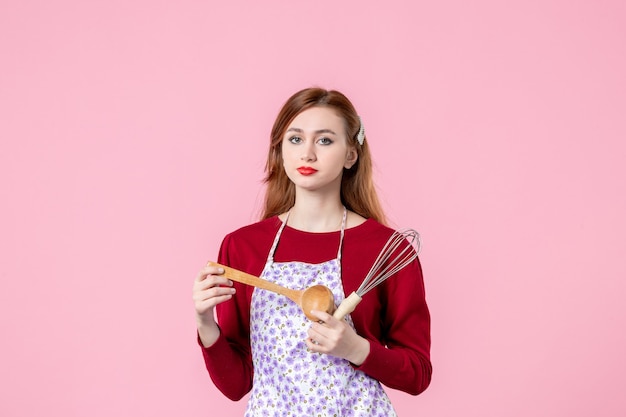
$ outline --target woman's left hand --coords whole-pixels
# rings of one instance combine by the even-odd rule
[[[309,329],[306,344],[309,350],[315,352],[328,354],[345,359],[358,366],[364,362],[370,351],[370,345],[368,340],[358,335],[352,327],[344,320],[338,320],[328,313],[320,311],[312,310],[311,314],[320,319],[320,322],[314,322]]]

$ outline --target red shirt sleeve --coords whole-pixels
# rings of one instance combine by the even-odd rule
[[[252,295],[253,287],[234,282],[236,293],[232,299],[215,307],[221,334],[215,344],[207,348],[201,346],[206,367],[212,380],[218,389],[228,398],[235,401],[240,399],[252,389],[253,370],[249,336],[250,318],[250,303]],[[266,223],[264,228],[246,228],[247,233],[235,233],[227,235],[224,239],[219,251],[218,262],[223,264],[258,276],[262,271],[263,265],[271,244],[271,237],[272,225]],[[264,234],[266,228],[270,232]]]
[[[356,330],[370,341],[370,353],[363,364],[356,368],[376,379],[388,387],[416,395],[424,391],[430,385],[432,370],[430,359],[430,316],[425,300],[420,262],[416,261],[389,279],[378,289],[377,295],[386,300],[384,311],[379,322],[382,337],[378,338],[373,337],[371,324],[361,323],[366,319],[358,315],[366,312],[357,308],[353,314],[354,321],[360,323]],[[368,293],[363,298],[370,296],[376,295]],[[368,320],[377,321],[371,316]]]

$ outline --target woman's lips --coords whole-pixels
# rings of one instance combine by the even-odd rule
[[[300,167],[296,169],[301,175],[305,175],[306,176],[311,175],[317,172],[317,170],[313,168],[309,167]]]

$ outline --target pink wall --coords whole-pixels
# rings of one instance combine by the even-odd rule
[[[382,197],[394,224],[420,229],[425,245],[422,257],[433,320],[433,383],[419,398],[391,392],[400,416],[625,416],[626,338],[624,239],[626,232],[626,81],[626,9],[623,1],[390,1],[365,3],[361,1],[265,2],[19,0],[0,4],[0,231],[1,416],[207,416],[240,414],[245,403],[230,403],[211,385],[195,342],[190,286],[197,270],[215,255],[223,234],[254,220],[259,208],[267,136],[277,110],[291,92],[315,84],[340,89],[350,96],[364,119],[375,159]]]

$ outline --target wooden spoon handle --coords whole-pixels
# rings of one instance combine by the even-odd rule
[[[289,289],[258,277],[230,267],[210,261],[206,265],[222,268],[225,270],[223,276],[233,281],[234,281],[259,288],[271,291],[275,293],[283,295],[300,305],[301,301],[302,291]]]

